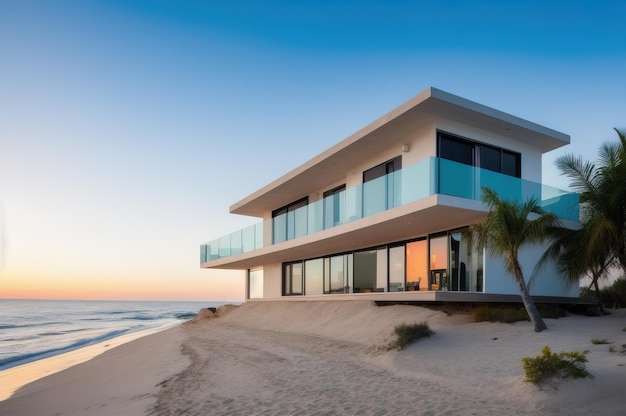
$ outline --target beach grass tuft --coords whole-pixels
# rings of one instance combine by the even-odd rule
[[[586,369],[585,363],[588,361],[586,357],[588,351],[584,351],[582,354],[577,351],[555,353],[546,345],[542,350],[542,354],[535,357],[523,357],[522,361],[526,376],[524,381],[537,384],[547,379],[554,377],[566,378],[570,377],[575,378],[581,378],[590,377],[591,375]]]
[[[431,336],[435,333],[431,330],[426,322],[420,322],[422,323],[406,324],[404,323],[397,326],[394,329],[397,339],[389,345],[389,349],[394,349],[401,350],[410,344],[422,338]]]
[[[492,322],[497,322],[510,323],[529,320],[528,314],[524,308],[519,306],[489,305],[480,305],[472,310],[472,317],[477,322],[487,321]]]
[[[610,342],[606,339],[600,339],[594,338],[590,340],[591,343],[595,345],[609,344]]]
[[[493,322],[512,323],[520,321],[529,321],[528,313],[522,305],[495,305],[485,304],[479,305],[472,309],[472,316],[475,322],[479,322],[486,321]],[[567,311],[557,306],[551,305],[537,305],[538,310],[543,318],[558,318],[567,316]]]

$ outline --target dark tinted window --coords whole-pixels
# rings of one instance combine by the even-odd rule
[[[521,177],[521,171],[520,154],[507,151],[502,151],[502,173],[508,175],[517,177]]]
[[[480,167],[484,169],[490,170],[496,172],[501,172],[501,150],[496,148],[480,145]]]
[[[273,211],[272,216],[275,217],[279,216],[288,212],[290,212],[294,211],[299,208],[308,205],[308,197],[306,197],[302,199],[292,203],[286,206]]]
[[[396,157],[396,158],[367,170],[363,172],[363,181],[364,183],[378,178],[390,173],[401,170],[401,157]]]
[[[463,140],[460,140],[444,134],[439,134],[439,157],[472,166],[474,163],[474,144]]]
[[[518,153],[487,145],[457,137],[443,132],[438,132],[438,157],[472,166],[474,166],[515,177],[521,177],[521,155]]]

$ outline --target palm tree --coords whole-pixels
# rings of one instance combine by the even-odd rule
[[[556,216],[543,210],[535,197],[524,202],[501,200],[493,189],[483,187],[482,201],[489,207],[489,212],[484,222],[470,225],[469,231],[465,234],[470,246],[475,245],[480,249],[485,248],[493,255],[500,257],[504,260],[505,270],[510,273],[519,287],[522,301],[536,333],[548,328],[540,315],[529,292],[518,257],[519,250],[525,245],[543,242],[547,237],[547,230],[558,226],[558,220]]]
[[[626,273],[626,131],[616,129],[620,142],[604,143],[599,150],[599,162],[598,166],[590,162],[584,162],[580,156],[576,157],[570,154],[559,157],[555,163],[562,173],[572,179],[571,187],[580,194],[581,210],[580,220],[581,224],[579,229],[556,228],[549,231],[553,242],[538,263],[533,274],[548,260],[555,260],[558,269],[570,284],[579,282],[582,277],[587,276],[591,277],[591,284],[599,294],[598,279],[608,276],[609,270],[620,267]],[[605,312],[600,304],[600,312]]]
[[[598,281],[602,278],[608,276],[608,272],[613,268],[618,267],[617,259],[611,254],[612,248],[608,241],[600,241],[593,245],[588,242],[593,240],[593,235],[597,229],[596,220],[602,221],[602,218],[595,217],[583,223],[579,229],[572,229],[564,227],[556,227],[548,231],[551,237],[552,243],[542,256],[536,266],[530,281],[534,279],[541,268],[550,260],[555,261],[558,270],[568,286],[579,283],[580,279],[587,276],[591,278],[590,286],[580,295],[584,296],[587,291],[594,287],[596,294],[600,293]],[[601,303],[598,304],[601,314],[606,313]]]
[[[586,250],[583,257],[592,261],[599,253],[610,257],[609,264],[614,258],[626,274],[626,130],[616,129],[620,142],[605,143],[600,148],[598,166],[590,162],[583,162],[581,157],[575,157],[571,154],[563,155],[556,160],[556,164],[563,174],[569,177],[572,181],[570,185],[572,189],[580,194],[581,210],[580,220],[583,228],[588,228],[585,232]]]

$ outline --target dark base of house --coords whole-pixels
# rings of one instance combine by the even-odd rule
[[[359,301],[367,300],[374,301],[378,304],[393,303],[416,303],[439,302],[470,303],[521,303],[521,295],[504,295],[469,292],[439,291],[408,291],[406,292],[382,292],[350,294],[330,294],[314,296],[284,296],[272,298],[254,299],[250,299],[249,301]],[[598,304],[590,299],[583,299],[576,297],[540,296],[533,296],[534,303],[543,304],[549,304],[593,306]]]

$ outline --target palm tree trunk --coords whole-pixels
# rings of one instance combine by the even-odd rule
[[[596,292],[596,296],[598,300],[598,304],[601,315],[606,315],[608,314],[603,307],[602,301],[600,297],[600,291],[598,282],[598,278],[594,278],[593,282],[595,289]]]
[[[540,332],[548,328],[543,320],[532,298],[529,293],[519,263],[516,262],[514,267],[515,279],[519,285],[521,298],[524,306],[532,323],[533,323],[535,333],[536,332]]]

